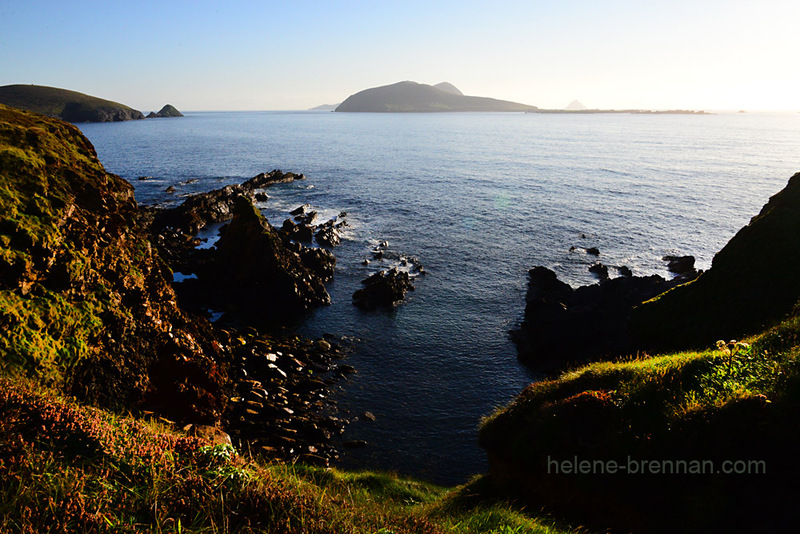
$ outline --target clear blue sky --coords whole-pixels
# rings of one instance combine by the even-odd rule
[[[800,110],[797,26],[800,21],[800,3],[795,0],[671,0],[456,1],[244,1],[208,2],[168,1],[156,2],[0,0],[0,84],[30,83],[67,88],[121,102],[147,112],[169,102],[184,110],[235,110],[302,109],[325,103],[337,103],[360,89],[409,80],[432,84],[448,80],[467,94],[501,98],[544,107],[563,108],[574,99],[598,108]]]

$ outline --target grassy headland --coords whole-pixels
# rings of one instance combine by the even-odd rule
[[[122,104],[77,92],[64,89],[44,86],[18,84],[0,87],[0,104],[35,112],[74,123],[83,122],[102,122],[144,119],[144,115],[140,112]]]
[[[630,325],[637,344],[653,351],[611,362],[594,363],[529,386],[514,402],[485,419],[479,437],[490,458],[490,482],[536,505],[545,506],[594,525],[638,532],[707,531],[777,531],[795,528],[800,516],[793,504],[800,495],[794,482],[800,474],[796,453],[800,445],[800,338],[798,256],[800,233],[800,177],[799,173],[715,256],[711,269],[693,281],[674,288],[634,308]]]

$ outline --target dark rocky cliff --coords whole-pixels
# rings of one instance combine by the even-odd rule
[[[651,350],[666,350],[691,347],[704,348],[713,345],[717,339],[739,339],[743,336],[759,332],[779,321],[794,309],[800,300],[800,172],[791,178],[784,189],[772,197],[750,223],[739,231],[713,259],[712,267],[693,282],[678,287],[644,303],[633,311],[631,319],[632,335],[637,346]]]

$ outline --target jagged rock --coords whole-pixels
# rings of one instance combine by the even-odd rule
[[[333,278],[336,260],[333,254],[328,250],[317,248],[301,247],[299,254],[303,265],[322,280],[327,281]]]
[[[370,276],[361,283],[366,286],[356,291],[353,296],[353,304],[364,309],[373,309],[377,307],[391,306],[398,302],[402,301],[407,291],[415,289],[407,272],[399,271],[394,268],[388,271],[381,271]]]
[[[334,227],[325,225],[317,232],[315,238],[318,243],[324,246],[331,247],[331,248],[339,245],[341,241],[338,231]]]
[[[190,196],[179,206],[161,211],[155,216],[154,227],[161,229],[170,227],[192,235],[196,234],[198,230],[212,223],[230,220],[233,215],[233,207],[237,197],[246,196],[253,198],[257,195],[256,189],[260,189],[276,183],[283,183],[304,178],[303,174],[283,173],[279,170],[274,170],[269,173],[262,173],[240,184],[226,186],[222,188]]]
[[[246,197],[236,197],[233,219],[217,243],[215,256],[210,266],[210,272],[204,273],[208,280],[213,280],[218,294],[232,309],[239,309],[264,318],[268,317],[273,319],[304,312],[314,307],[330,303],[330,299],[321,280],[304,265],[300,256],[287,250],[276,231]]]
[[[590,255],[597,256],[599,256],[600,252],[598,248],[596,247],[588,247],[590,248],[586,248],[586,253]]]
[[[241,184],[245,191],[252,192],[253,190],[267,187],[273,184],[294,182],[296,180],[303,180],[306,178],[304,174],[297,174],[290,172],[284,173],[281,171],[276,169],[268,173],[261,173]]]
[[[628,323],[633,307],[687,280],[681,279],[666,280],[660,276],[636,277],[620,277],[575,289],[559,280],[554,272],[541,266],[530,269],[524,321],[520,328],[510,333],[517,346],[520,359],[542,370],[553,370],[571,363],[587,361],[603,356],[624,354],[631,349],[633,342],[628,330]]]
[[[290,215],[295,216],[301,215],[305,213],[306,209],[310,208],[310,204],[304,204],[290,211]]]
[[[601,283],[609,280],[608,267],[604,265],[600,262],[597,262],[589,267],[589,272],[595,275],[599,279]]]
[[[296,215],[293,219],[299,223],[297,224],[308,225],[312,225],[316,219],[318,214],[316,211],[309,211],[302,214]]]
[[[684,256],[679,256],[669,255],[663,257],[662,260],[668,262],[667,268],[671,272],[678,274],[682,274],[691,272],[695,270],[694,263],[695,265],[695,257],[690,255]]]

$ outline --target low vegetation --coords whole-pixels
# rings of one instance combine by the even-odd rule
[[[796,417],[800,406],[800,317],[790,317],[768,331],[740,342],[724,340],[704,351],[682,352],[597,363],[569,371],[554,379],[532,384],[514,402],[485,419],[479,436],[490,457],[492,482],[526,496],[527,502],[549,506],[600,527],[614,526],[645,532],[743,525],[760,531],[784,527],[792,522],[787,506],[798,496],[789,482],[800,474],[795,457],[800,438]],[[622,470],[607,469],[609,460],[620,463]],[[583,472],[576,470],[578,461],[586,461]]]
[[[500,503],[472,505],[463,500],[468,488],[450,490],[388,474],[343,472],[300,465],[271,464],[225,445],[217,445],[176,432],[167,423],[117,415],[80,404],[29,380],[1,378],[0,386],[0,531],[34,533],[47,532],[336,532],[427,533],[446,532],[549,533],[567,532],[548,523],[531,519]]]

